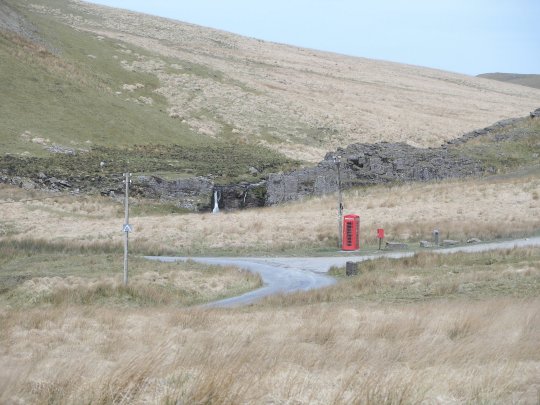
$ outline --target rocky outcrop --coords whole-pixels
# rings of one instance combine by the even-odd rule
[[[342,189],[391,182],[426,181],[450,178],[458,178],[481,174],[491,169],[480,162],[463,154],[461,145],[477,137],[491,134],[491,139],[498,142],[520,136],[521,131],[500,131],[506,127],[514,125],[519,120],[540,118],[540,109],[536,109],[528,118],[504,120],[480,130],[473,131],[438,148],[423,149],[400,143],[355,144],[328,154],[317,166],[284,173],[270,174],[266,180],[256,183],[243,182],[229,185],[216,185],[210,177],[198,177],[168,180],[155,176],[134,176],[131,191],[132,196],[161,200],[192,211],[209,211],[214,208],[216,194],[219,208],[223,210],[249,208],[273,205],[310,196],[328,194],[338,191],[338,178]],[[11,156],[5,156],[6,167],[0,174],[0,182],[12,184],[28,189],[44,189],[52,191],[66,191],[88,193],[99,193],[112,196],[123,193],[121,175],[112,176],[97,175],[80,177],[70,176],[63,178],[47,175],[41,172],[30,178],[17,175],[16,167],[18,160]]]
[[[217,191],[218,201],[218,207],[221,209],[237,209],[261,207],[266,205],[266,182],[262,181],[254,184],[245,182],[236,184],[221,186],[215,186],[214,190]],[[214,198],[215,194],[213,194],[212,201],[212,208],[214,205]]]
[[[156,176],[135,176],[132,185],[132,195],[146,198],[157,199],[170,202],[179,207],[194,211],[210,211],[214,206],[214,200],[217,195],[219,209],[236,209],[260,207],[265,205],[266,188],[265,181],[253,184],[247,182],[229,185],[215,185],[211,178],[201,177],[173,180],[166,180]]]
[[[322,195],[338,191],[338,167],[335,160],[339,155],[341,185],[343,189],[359,186],[371,185],[389,182],[425,181],[448,178],[463,177],[482,173],[485,169],[480,163],[446,148],[428,149],[419,149],[403,143],[379,143],[375,144],[354,144],[326,155],[325,160],[316,167],[293,172],[270,175],[267,186],[267,204],[271,205],[298,199],[311,195]]]
[[[503,120],[485,128],[469,132],[458,138],[450,141],[438,148],[417,148],[404,143],[354,144],[326,155],[324,160],[315,167],[303,169],[287,173],[272,174],[268,177],[266,203],[272,205],[294,200],[298,200],[311,195],[322,195],[338,191],[338,168],[336,160],[339,155],[340,159],[339,171],[342,189],[361,186],[392,182],[421,181],[466,177],[483,173],[490,170],[479,161],[471,158],[461,152],[459,146],[479,137],[494,134],[493,140],[498,142],[507,140],[515,135],[510,131],[503,130],[527,118],[516,118]],[[532,119],[540,118],[540,108],[529,114]]]
[[[67,191],[78,192],[78,189],[73,187],[73,185],[67,180],[48,176],[39,172],[36,178],[30,178],[18,176],[10,176],[0,175],[0,183],[8,184],[20,187],[26,190],[44,189],[50,191],[56,192],[61,191]]]
[[[270,174],[266,186],[266,205],[272,205],[282,203],[288,201],[297,200],[307,196],[316,195],[322,195],[334,192],[338,190],[338,185],[337,166],[329,160],[325,160],[315,167],[295,171],[287,173]]]
[[[203,177],[199,177],[173,180],[166,180],[156,176],[134,176],[132,182],[131,191],[132,195],[141,197],[161,200],[170,202],[179,207],[193,211],[210,210],[214,186],[213,182],[207,178]]]
[[[522,118],[513,118],[499,121],[492,125],[484,128],[475,130],[467,133],[458,138],[451,140],[447,141],[445,145],[441,146],[444,148],[447,145],[456,145],[463,144],[467,142],[480,136],[484,136],[496,131],[499,131],[505,128],[509,127],[524,119]],[[534,113],[536,112],[530,112],[532,118]],[[537,110],[540,114],[540,109]],[[502,140],[501,138],[497,140]]]

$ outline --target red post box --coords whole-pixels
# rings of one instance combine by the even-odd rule
[[[379,241],[379,250],[381,250],[382,245],[382,241],[384,238],[385,237],[384,233],[384,229],[380,228],[378,229],[377,230],[377,237]]]
[[[359,249],[359,242],[360,220],[360,216],[358,215],[351,214],[344,216],[343,222],[343,231],[342,246],[342,250],[351,251]]]

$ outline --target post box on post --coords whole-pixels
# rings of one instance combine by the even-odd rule
[[[382,242],[385,236],[384,231],[384,229],[380,228],[378,229],[377,230],[377,237],[379,241],[379,250],[381,250]]]

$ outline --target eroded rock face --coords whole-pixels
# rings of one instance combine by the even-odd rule
[[[427,181],[450,178],[457,178],[480,174],[488,170],[482,163],[462,154],[456,145],[515,124],[517,119],[500,121],[489,127],[471,132],[438,148],[418,148],[402,143],[353,144],[343,149],[328,153],[317,166],[286,173],[270,174],[267,180],[256,183],[245,182],[227,185],[216,185],[210,177],[196,177],[184,179],[168,180],[155,176],[134,176],[131,190],[131,196],[169,201],[179,207],[194,211],[211,211],[214,206],[214,199],[217,191],[219,208],[227,210],[258,207],[302,199],[309,196],[329,194],[338,191],[338,167],[335,157],[340,156],[339,174],[342,189],[390,182]],[[40,173],[30,178],[15,176],[7,169],[0,173],[0,182],[11,184],[30,189],[46,189],[52,191],[98,192],[104,195],[123,195],[123,190],[121,176],[87,176],[82,178],[72,177],[62,179]],[[495,132],[494,141],[498,142],[517,135],[504,132]],[[540,108],[531,113],[531,119],[538,119]]]
[[[219,208],[227,210],[260,207],[266,205],[266,182],[252,183],[243,182],[238,184],[224,185],[215,185],[211,178],[201,177],[173,180],[168,180],[155,176],[135,176],[131,188],[131,195],[171,202],[179,207],[194,211],[210,211],[214,206],[214,200],[217,194]],[[112,190],[116,193],[122,193],[122,190]]]
[[[381,143],[372,145],[357,144],[347,147],[342,154],[344,172],[353,171],[348,176],[355,185],[381,183],[389,181],[426,181],[454,177],[461,177],[482,172],[480,164],[470,159],[443,148],[433,149],[419,149],[403,143]]]
[[[173,180],[165,180],[156,176],[136,176],[133,180],[131,191],[132,195],[172,202],[179,207],[194,211],[207,210],[211,208],[211,202],[214,185],[212,181],[207,178],[201,177]]]
[[[271,205],[300,199],[306,196],[317,195],[322,195],[334,192],[338,190],[338,185],[337,166],[331,161],[325,160],[315,167],[295,171],[288,173],[271,174],[268,179],[266,186],[267,190],[266,197],[266,204]]]
[[[217,191],[218,199],[218,205],[220,209],[237,209],[261,207],[266,204],[266,182],[262,181],[262,182],[252,184],[247,182],[223,186],[216,186],[215,189]],[[212,206],[214,206],[214,197],[212,197]]]
[[[294,200],[298,200],[310,195],[322,195],[338,191],[338,173],[335,158],[340,155],[340,176],[342,189],[390,182],[427,181],[450,178],[458,178],[477,175],[489,170],[478,161],[464,155],[457,146],[479,137],[495,133],[494,141],[499,142],[515,136],[511,133],[496,132],[517,123],[525,118],[516,118],[499,121],[488,127],[470,132],[437,148],[417,148],[404,143],[397,143],[353,144],[326,155],[324,160],[315,167],[284,173],[273,174],[268,177],[266,204],[272,205]],[[538,119],[540,115],[540,108],[530,113],[530,119]]]
[[[297,200],[310,195],[320,195],[336,192],[338,188],[338,180],[337,165],[334,161],[334,156],[341,156],[340,173],[342,189],[360,186],[400,181],[428,181],[432,180],[468,176],[481,173],[485,170],[480,163],[445,148],[429,149],[416,148],[403,143],[379,143],[375,144],[354,144],[326,155],[325,160],[315,167],[284,174],[274,174],[269,177],[267,187],[267,204],[271,205],[293,200]]]

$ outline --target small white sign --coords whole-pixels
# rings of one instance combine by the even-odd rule
[[[133,229],[131,224],[124,224],[123,227],[123,232],[128,232],[126,233],[133,232]]]

